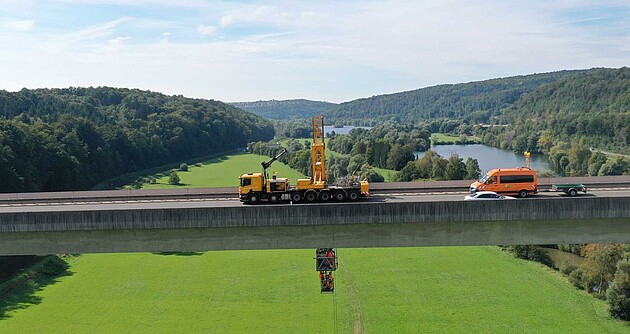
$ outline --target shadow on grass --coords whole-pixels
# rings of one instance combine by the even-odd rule
[[[162,252],[152,253],[156,255],[170,256],[174,255],[175,256],[199,256],[205,254],[202,252],[191,252],[193,251],[187,252],[176,252],[172,251],[174,252]]]
[[[68,265],[65,261],[54,255],[50,255],[40,262],[30,267],[26,270],[0,285],[0,320],[11,318],[6,314],[15,310],[25,309],[33,305],[41,303],[42,298],[34,294],[47,286],[58,282],[59,278],[72,275],[68,270]]]
[[[202,162],[203,165],[208,165],[216,163],[219,163],[229,159],[228,155],[224,155],[219,157],[218,157]],[[246,153],[241,152],[238,152],[230,154],[232,156],[236,156],[246,154]]]

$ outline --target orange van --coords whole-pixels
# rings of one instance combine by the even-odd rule
[[[487,174],[477,181],[473,182],[470,186],[470,193],[474,193],[478,191],[493,191],[502,194],[518,194],[519,197],[525,197],[529,194],[536,194],[538,191],[537,172],[528,168],[491,169]]]

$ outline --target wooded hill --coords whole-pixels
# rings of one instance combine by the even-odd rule
[[[499,115],[501,110],[510,106],[525,94],[533,91],[544,85],[577,75],[589,71],[581,70],[571,70],[494,79],[468,83],[440,85],[404,92],[370,97],[340,104],[324,114],[330,121],[343,120],[351,120],[354,125],[373,125],[386,120],[414,123],[442,118],[465,118],[477,123],[482,122],[487,122],[492,116]]]
[[[0,192],[68,190],[79,190],[88,189],[97,183],[114,176],[164,164],[247,146],[250,141],[269,140],[275,135],[270,121],[218,101],[186,98],[139,90],[100,87],[96,88],[41,89],[32,90],[24,89],[18,92],[0,91]]]
[[[242,109],[267,118],[275,120],[287,120],[301,118],[309,118],[323,113],[338,105],[333,103],[318,101],[314,101],[302,99],[296,99],[294,100],[284,100],[280,101],[276,100],[248,102],[235,102],[229,103],[235,106]]]
[[[511,136],[516,142],[510,145],[516,149],[521,149],[531,145],[530,149],[547,153],[553,145],[561,141],[569,142],[578,137],[584,144],[621,153],[630,154],[630,68],[625,67],[618,69],[596,69],[546,85],[524,96],[502,113],[497,122],[512,125],[511,130],[519,136]],[[526,134],[524,138],[519,134]]]

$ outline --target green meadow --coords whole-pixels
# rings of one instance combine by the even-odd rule
[[[437,142],[455,143],[461,138],[457,135],[452,135],[440,133],[432,133],[430,138],[431,138],[432,143]],[[480,142],[480,138],[479,138],[475,136],[467,136],[467,139],[475,141]]]
[[[338,249],[340,268],[335,272],[336,294],[320,294],[318,278],[313,258],[315,250],[219,251],[201,253],[137,254],[85,254],[70,262],[69,272],[24,301],[17,310],[0,313],[0,333],[351,333],[361,330],[368,333],[628,333],[630,329],[627,324],[608,318],[605,303],[574,288],[556,273],[536,263],[516,259],[495,247],[438,247],[428,248]]]
[[[268,161],[270,157],[260,155],[243,153],[239,154],[228,155],[219,159],[213,159],[202,163],[189,165],[187,171],[175,170],[180,178],[180,185],[172,185],[168,184],[168,180],[170,171],[149,175],[156,178],[156,184],[146,182],[141,185],[142,189],[161,189],[184,188],[217,187],[239,187],[239,176],[246,173],[255,172],[262,172],[261,161]],[[267,170],[270,175],[275,171],[279,177],[288,177],[293,185],[298,178],[304,178],[304,175],[290,168],[286,165],[277,161]]]

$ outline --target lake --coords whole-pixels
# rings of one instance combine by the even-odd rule
[[[477,160],[483,175],[491,169],[498,168],[508,168],[521,167],[525,166],[525,158],[523,154],[517,154],[510,150],[501,149],[479,144],[472,144],[468,145],[435,145],[430,148],[444,158],[448,159],[453,153],[458,154],[465,162],[469,156]],[[547,155],[536,155],[532,154],[530,160],[531,168],[539,171],[552,170]],[[420,158],[424,157],[425,152],[414,152]]]
[[[324,126],[324,133],[325,133],[327,137],[328,135],[331,131],[333,131],[337,134],[348,134],[350,130],[357,128],[361,128],[369,130],[372,127],[352,126],[335,127],[333,126]]]

